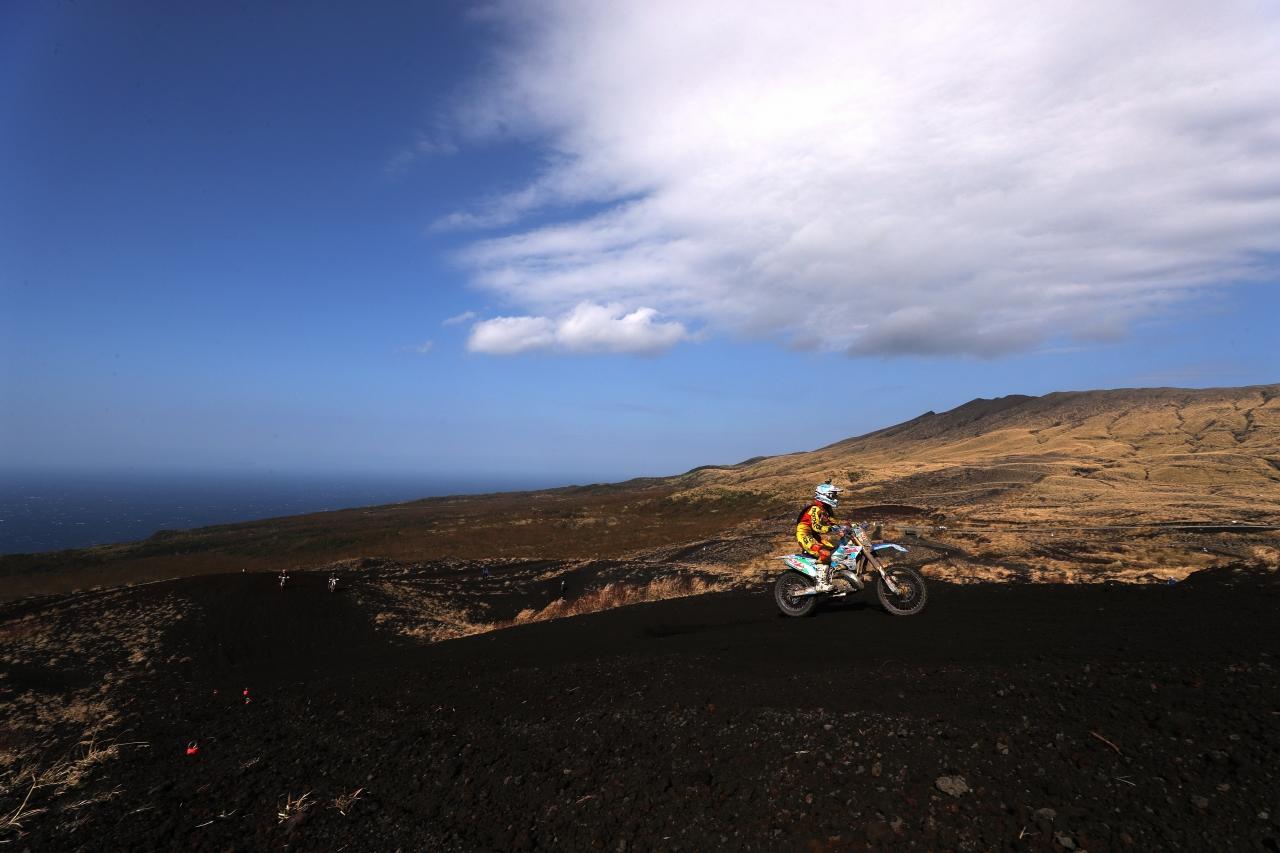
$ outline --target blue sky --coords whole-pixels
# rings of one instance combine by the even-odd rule
[[[883,10],[853,19],[768,21],[733,4],[689,14],[679,4],[506,6],[427,4],[110,4],[13,2],[0,9],[0,467],[73,470],[419,472],[425,475],[610,480],[814,447],[982,396],[1145,385],[1207,386],[1279,382],[1280,171],[1276,44],[1275,14],[1247,4],[1173,24],[1155,26],[1126,10],[1105,44],[1080,20],[1027,20],[1014,4],[910,26]],[[837,46],[843,31],[874,33],[897,50]],[[716,38],[757,50],[749,55],[687,49]],[[1158,85],[1118,58],[1137,54],[1160,73]],[[933,57],[895,74],[904,48]],[[1212,98],[1197,98],[1209,77],[1219,81]],[[1071,40],[1090,47],[1083,68]]]

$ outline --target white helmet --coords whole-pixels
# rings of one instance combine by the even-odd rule
[[[822,503],[834,511],[837,508],[839,495],[841,490],[828,481],[816,487],[815,494],[815,500]]]

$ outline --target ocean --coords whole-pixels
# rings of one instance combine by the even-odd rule
[[[143,539],[160,529],[185,529],[266,518],[407,501],[425,497],[543,488],[564,484],[548,480],[446,479],[419,476],[371,475],[350,476],[281,474],[100,474],[0,473],[0,554],[44,552]]]

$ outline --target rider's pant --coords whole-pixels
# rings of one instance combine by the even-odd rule
[[[799,541],[805,552],[817,558],[823,564],[830,565],[833,546],[829,543],[823,541],[817,537],[809,536],[803,536]]]

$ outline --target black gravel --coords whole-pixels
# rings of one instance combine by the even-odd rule
[[[138,589],[137,596],[181,593],[194,614],[165,641],[191,660],[150,676],[133,699],[127,739],[149,742],[151,748],[124,750],[96,784],[122,789],[112,800],[82,810],[74,826],[43,815],[12,848],[38,850],[823,850],[908,848],[922,850],[1280,850],[1280,594],[1266,576],[1216,571],[1173,586],[931,585],[929,607],[918,618],[894,618],[865,601],[824,609],[808,620],[781,619],[764,589],[674,600],[420,647],[377,630],[352,596],[327,594],[323,575],[297,575],[285,591],[263,575],[213,576]],[[311,806],[281,820],[285,799],[306,793]],[[333,801],[359,789],[361,794],[342,814]]]

